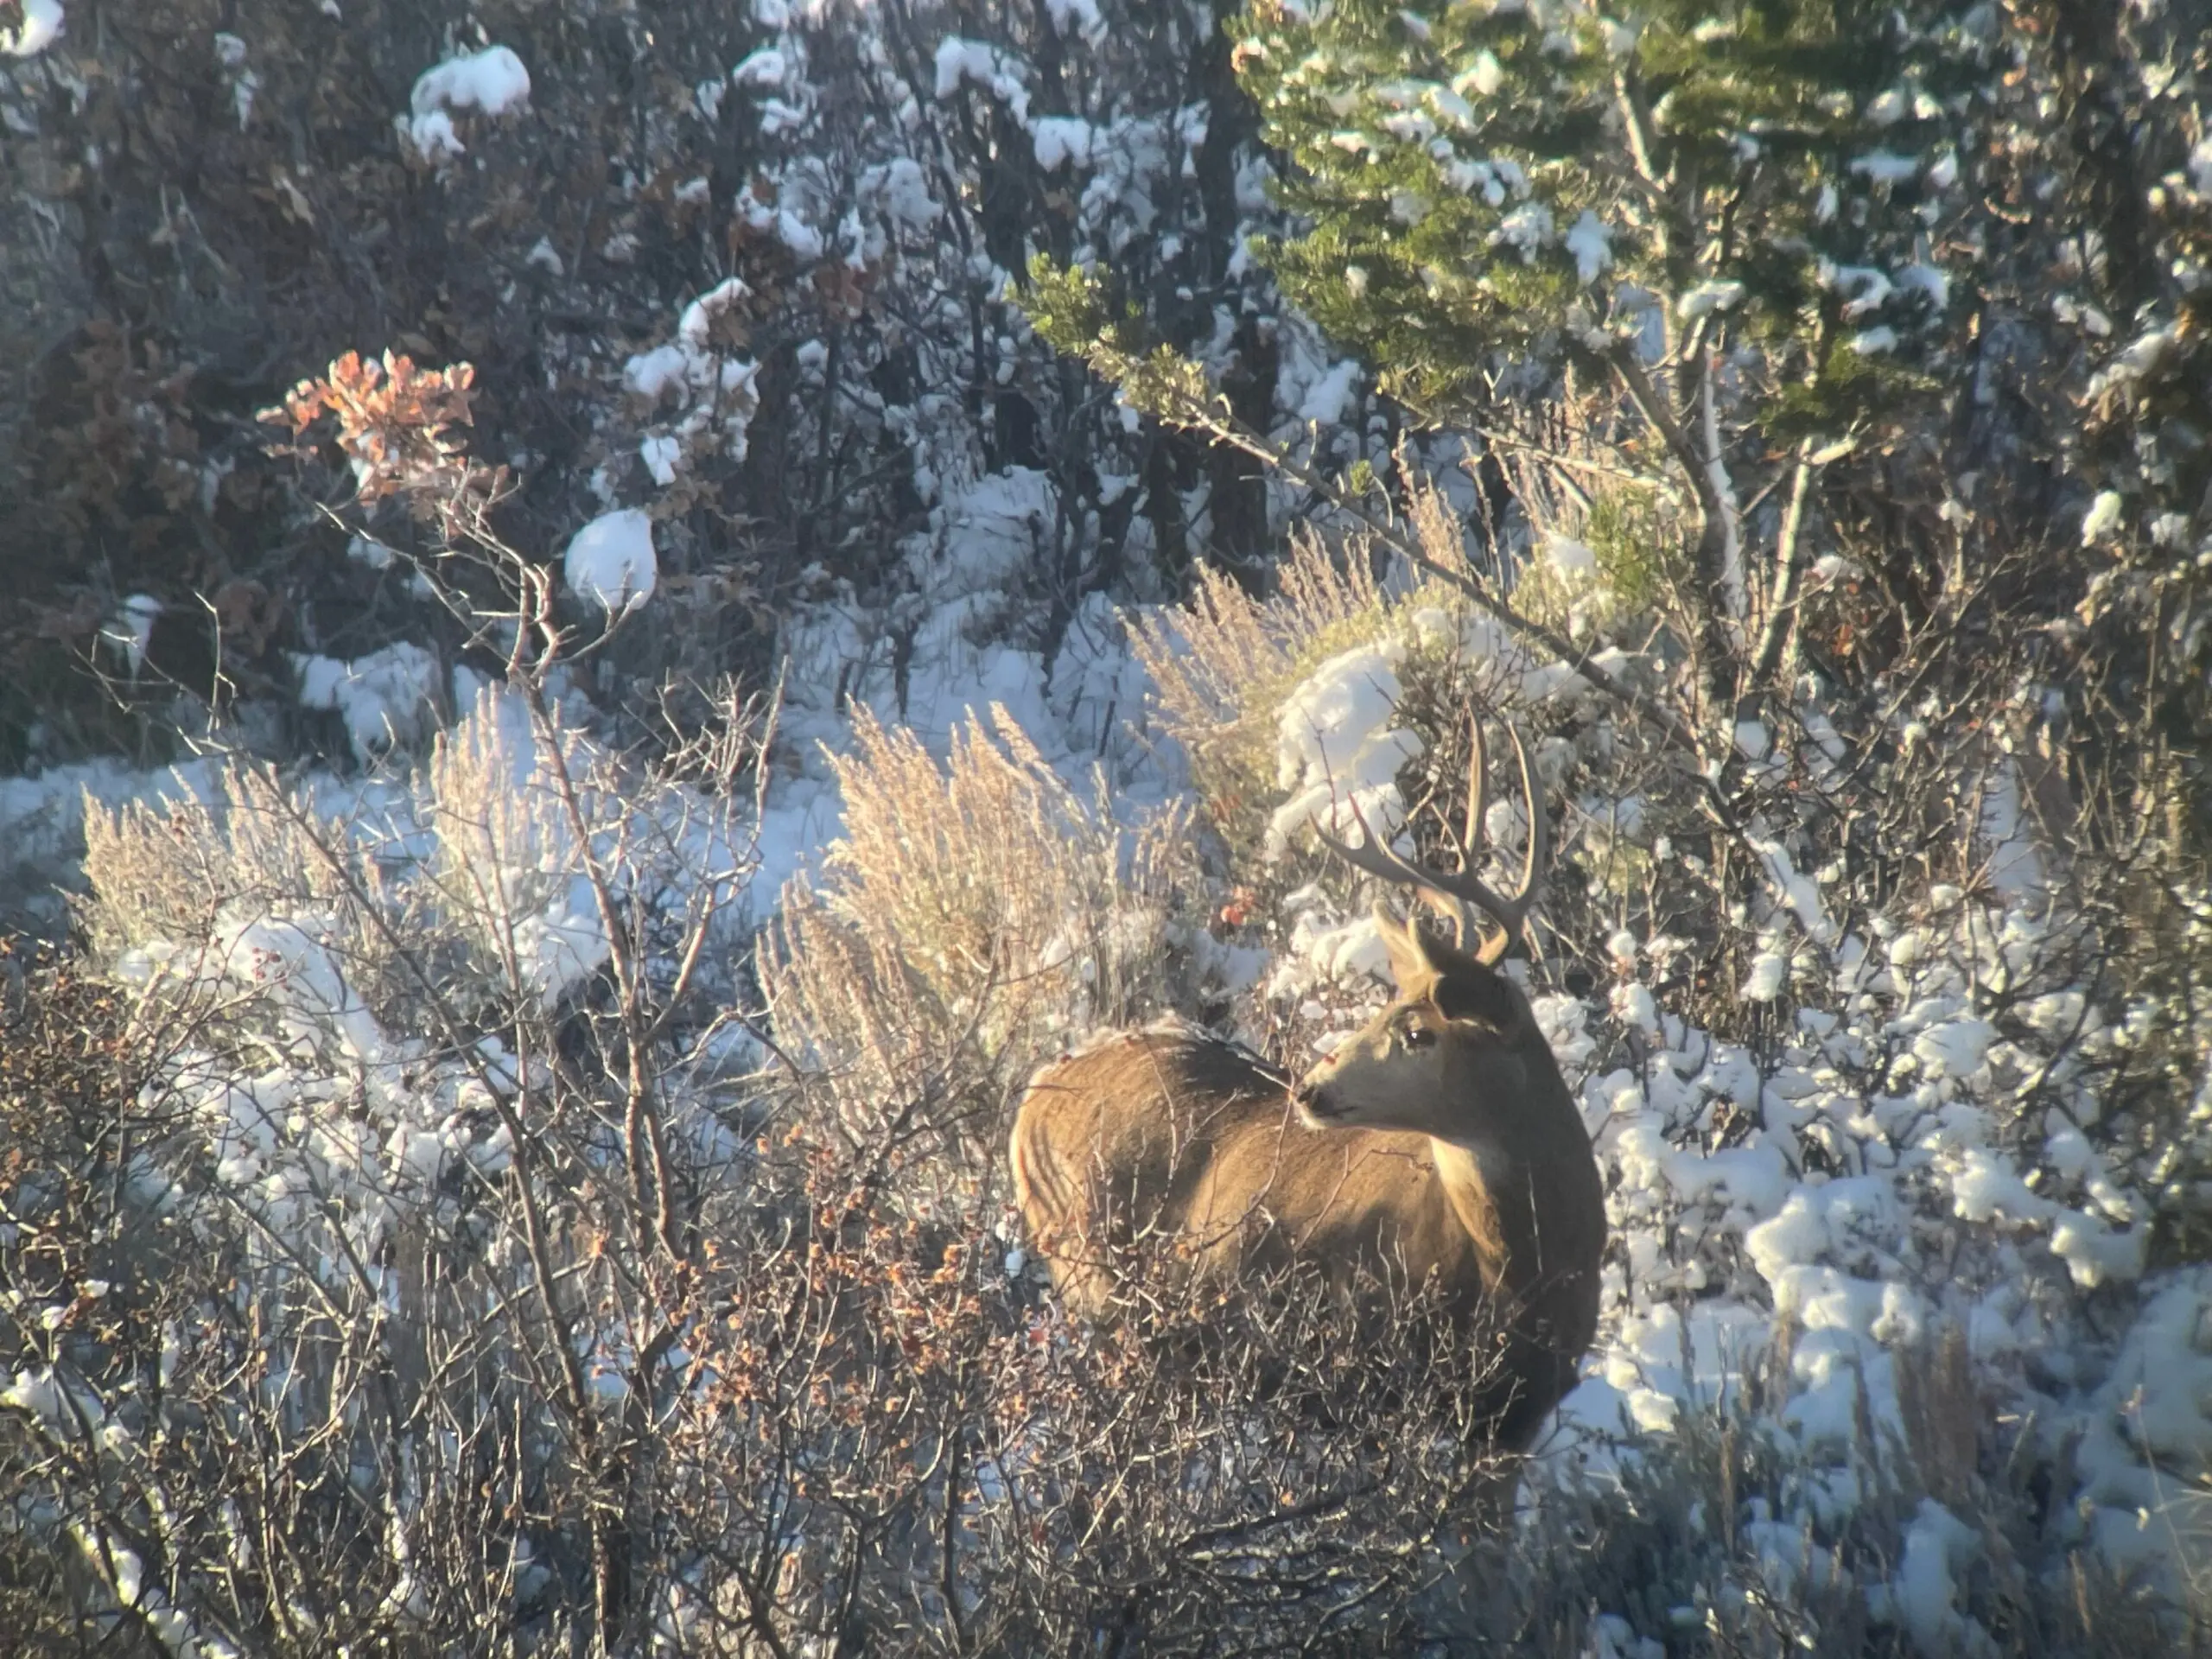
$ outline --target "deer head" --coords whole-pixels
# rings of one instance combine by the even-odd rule
[[[1499,895],[1475,874],[1484,817],[1484,754],[1478,722],[1471,726],[1469,797],[1464,830],[1446,829],[1462,868],[1457,872],[1435,871],[1395,855],[1354,808],[1364,840],[1355,849],[1321,834],[1324,845],[1358,869],[1413,892],[1458,925],[1459,949],[1432,941],[1411,918],[1401,923],[1378,903],[1375,919],[1392,965],[1398,994],[1374,1020],[1308,1074],[1292,1094],[1309,1127],[1360,1127],[1419,1132],[1460,1142],[1483,1136],[1497,1115],[1517,1113],[1536,1082],[1532,1069],[1550,1060],[1525,995],[1499,969],[1539,899],[1548,839],[1547,821],[1519,733],[1511,731],[1528,805],[1529,831],[1520,890],[1510,899]],[[1471,951],[1464,947],[1478,934],[1482,943]]]

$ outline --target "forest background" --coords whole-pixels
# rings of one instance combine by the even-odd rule
[[[2212,146],[2202,0],[1167,4],[432,3],[432,0],[0,0],[0,1624],[39,1652],[1501,1651],[1617,1655],[2196,1651],[2212,1596]],[[1031,1070],[1096,1026],[1174,1014],[1304,1065],[1381,998],[1369,897],[1313,843],[1363,815],[1440,851],[1479,718],[1525,734],[1560,855],[1527,981],[1599,1149],[1614,1219],[1605,1332],[1502,1534],[1475,1524],[1482,1462],[1452,1431],[1468,1379],[1410,1343],[1348,1411],[1327,1314],[1241,1312],[1203,1356],[1065,1321],[1007,1205],[1003,1130]],[[1485,828],[1510,858],[1527,819],[1503,804]]]

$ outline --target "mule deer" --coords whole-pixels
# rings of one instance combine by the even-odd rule
[[[1478,725],[1458,873],[1432,869],[1397,855],[1360,817],[1361,846],[1320,839],[1354,868],[1414,892],[1459,923],[1456,949],[1376,910],[1398,993],[1375,1020],[1294,1086],[1242,1050],[1192,1028],[1120,1033],[1041,1070],[1018,1110],[1010,1147],[1017,1202],[1067,1307],[1095,1321],[1121,1315],[1131,1253],[1167,1251],[1204,1287],[1248,1284],[1297,1261],[1317,1266],[1339,1289],[1391,1280],[1427,1287],[1455,1324],[1496,1336],[1502,1347],[1484,1417],[1500,1448],[1522,1450],[1573,1382],[1596,1326],[1606,1224],[1601,1179],[1580,1116],[1524,994],[1498,968],[1539,900],[1549,840],[1545,812],[1517,732],[1513,735],[1530,819],[1521,891],[1504,899],[1477,875],[1485,763]]]

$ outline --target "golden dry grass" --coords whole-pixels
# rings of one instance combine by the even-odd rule
[[[92,891],[79,914],[96,948],[105,956],[158,942],[182,945],[208,938],[225,906],[337,908],[346,884],[318,847],[303,813],[270,769],[233,762],[216,773],[205,794],[168,802],[132,802],[113,810],[86,797],[86,872]]]
[[[856,721],[852,753],[831,760],[846,802],[846,829],[817,881],[794,879],[764,947],[765,977],[780,1030],[829,1073],[845,1133],[866,1139],[921,1134],[941,1141],[962,1166],[980,1174],[994,1156],[1004,1116],[1030,1071],[1075,1033],[1138,1017],[1171,1001],[1180,904],[1198,890],[1185,814],[1170,809],[1126,830],[1116,821],[1102,777],[1087,800],[1063,782],[1005,709],[957,732],[943,764],[907,729],[887,729],[865,713]]]
[[[1130,616],[1131,648],[1154,683],[1154,708],[1161,725],[1186,751],[1193,783],[1213,823],[1240,867],[1261,846],[1274,798],[1277,712],[1299,680],[1325,658],[1377,637],[1389,627],[1398,604],[1384,593],[1371,549],[1361,541],[1335,550],[1311,532],[1299,534],[1277,572],[1274,594],[1255,598],[1224,573],[1202,569],[1191,602],[1182,610]],[[1453,531],[1450,556],[1460,557]]]

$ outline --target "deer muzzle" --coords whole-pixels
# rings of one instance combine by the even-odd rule
[[[1325,1127],[1332,1123],[1339,1114],[1333,1103],[1327,1079],[1322,1074],[1323,1068],[1318,1068],[1304,1077],[1291,1089],[1290,1096],[1302,1122],[1309,1127]]]

